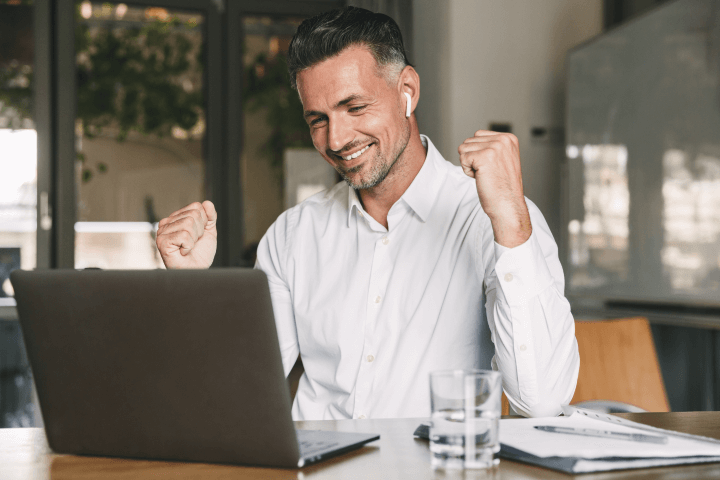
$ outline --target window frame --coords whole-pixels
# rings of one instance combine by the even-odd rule
[[[243,139],[242,65],[243,19],[244,15],[310,16],[347,5],[345,0],[194,0],[129,0],[122,3],[135,6],[153,6],[196,11],[204,15],[203,25],[205,64],[203,88],[206,102],[206,135],[203,147],[206,196],[218,206],[218,247],[213,267],[242,266],[245,234],[240,165]],[[74,0],[35,0],[34,5],[34,121],[38,135],[37,184],[37,269],[74,268],[76,205],[75,164],[75,125],[77,93],[74,36]],[[17,318],[16,307],[0,307],[0,318]]]

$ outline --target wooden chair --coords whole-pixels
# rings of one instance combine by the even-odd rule
[[[651,412],[670,412],[669,404],[649,324],[645,317],[595,321],[576,321],[575,325],[580,357],[580,368],[577,386],[571,404],[595,400],[602,400],[620,402],[636,406]],[[508,414],[509,403],[503,393],[503,414]]]

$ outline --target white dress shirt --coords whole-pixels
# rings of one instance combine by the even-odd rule
[[[573,396],[580,365],[573,320],[564,292],[564,278],[555,242],[539,209],[527,200],[533,229],[530,239],[511,250],[494,242],[491,222],[480,206],[475,181],[442,157],[426,136],[421,137],[428,151],[425,162],[413,182],[389,212],[387,229],[365,212],[353,189],[343,182],[282,213],[259,243],[256,266],[268,276],[285,372],[289,372],[300,353],[305,368],[292,409],[294,420],[362,418],[425,417],[430,415],[429,373],[436,370],[479,368],[481,322],[488,322],[495,349],[492,366],[503,374],[503,388],[514,411],[527,416],[557,415]],[[483,287],[488,301],[482,305]]]

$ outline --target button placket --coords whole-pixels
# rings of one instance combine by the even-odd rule
[[[375,245],[369,293],[369,301],[371,309],[377,310],[384,301],[385,293],[391,267],[390,262],[390,257],[388,249],[389,239],[386,234],[381,238],[375,241]]]
[[[385,293],[391,270],[390,259],[387,246],[382,242],[382,238],[375,238],[373,257],[367,298],[368,304],[365,323],[365,336],[363,346],[363,355],[355,386],[355,402],[353,410],[354,415],[362,414],[367,415],[367,406],[374,379],[375,352],[376,342],[374,336],[378,316],[385,301]]]

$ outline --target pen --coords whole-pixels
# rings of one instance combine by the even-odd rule
[[[660,436],[640,434],[630,433],[624,433],[612,431],[588,429],[584,428],[556,427],[554,426],[536,426],[533,428],[548,432],[570,434],[597,437],[610,438],[622,440],[661,444],[666,444],[669,439],[665,436]]]

